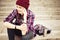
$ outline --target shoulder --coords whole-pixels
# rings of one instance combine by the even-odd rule
[[[12,13],[16,14],[17,13],[17,9],[13,9]]]
[[[17,14],[17,10],[15,9],[14,8],[10,14],[12,16],[13,16]]]
[[[14,9],[8,16],[8,18],[14,17],[17,13],[16,9]]]
[[[30,10],[28,10],[28,15],[35,17],[34,13]]]

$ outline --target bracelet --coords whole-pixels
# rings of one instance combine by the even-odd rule
[[[27,23],[23,21],[22,23],[26,24]]]
[[[28,24],[26,23],[24,22],[24,24]]]
[[[15,24],[15,28],[16,30],[16,26]]]

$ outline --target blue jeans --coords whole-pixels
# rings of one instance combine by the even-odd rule
[[[29,31],[29,33],[23,36],[22,35],[22,40],[29,40],[33,38],[34,36],[32,31]]]
[[[9,40],[15,40],[14,36],[15,38],[15,35],[21,38],[21,40],[29,40],[33,38],[34,36],[32,31],[30,31],[25,35],[20,36],[21,33],[18,31],[16,33],[14,32],[17,30],[11,29],[7,29],[8,35]],[[18,35],[17,33],[18,32]]]
[[[9,40],[15,40],[14,38],[15,32],[14,34],[14,29],[7,29],[8,35]]]

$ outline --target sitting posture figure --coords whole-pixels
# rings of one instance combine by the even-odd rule
[[[29,0],[17,0],[16,3],[16,9],[14,9],[12,13],[9,14],[11,15],[7,15],[9,16],[5,18],[4,22],[4,26],[7,27],[8,36],[9,40],[16,40],[16,39],[19,40],[29,40],[36,36],[37,33],[38,35],[43,34],[43,31],[40,31],[40,29],[36,29],[40,26],[33,26],[35,16],[34,15],[32,11],[28,9],[29,5]],[[51,31],[46,32],[49,33]],[[40,33],[40,32],[41,32],[42,33]],[[16,36],[16,37],[15,38],[15,36]],[[18,38],[19,39],[17,39],[17,38]]]

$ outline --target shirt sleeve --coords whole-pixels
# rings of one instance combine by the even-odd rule
[[[36,34],[34,28],[34,24],[35,14],[34,16],[33,12],[29,12],[33,14],[30,14],[30,21],[29,26],[31,31],[32,29],[34,36],[35,38]]]
[[[31,10],[29,16],[29,21],[28,25],[31,30],[33,30],[33,28],[34,20],[35,16]]]
[[[34,21],[35,16],[33,15],[31,15],[30,20],[30,26],[33,27]]]
[[[5,19],[4,22],[10,22],[11,23],[14,18],[16,14],[15,10],[13,10],[13,12],[8,15]]]

